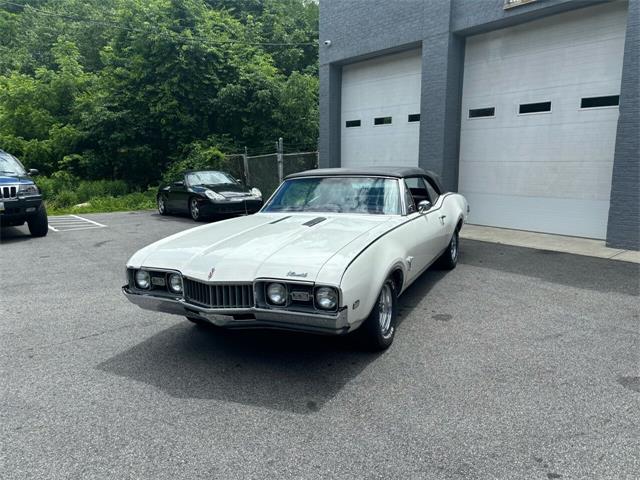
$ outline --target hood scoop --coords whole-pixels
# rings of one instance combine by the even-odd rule
[[[275,224],[285,220],[289,218],[291,218],[291,216],[287,216],[280,218],[269,223],[271,224]]]
[[[309,227],[310,227],[320,223],[326,220],[326,218],[324,217],[317,217],[304,223],[302,224]]]

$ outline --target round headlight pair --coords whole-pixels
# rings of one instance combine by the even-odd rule
[[[331,310],[335,309],[338,303],[338,293],[335,288],[327,287],[318,287],[315,292],[315,297],[316,305],[320,308],[326,310]]]
[[[144,270],[137,270],[135,274],[135,283],[138,288],[146,290],[150,288],[151,284],[151,280],[150,273]],[[168,286],[170,291],[174,293],[178,294],[182,293],[183,289],[183,284],[181,275],[177,273],[171,273],[168,278]]]

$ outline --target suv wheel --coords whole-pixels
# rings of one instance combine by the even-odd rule
[[[30,232],[33,237],[43,237],[47,235],[48,231],[48,220],[46,210],[46,208],[43,203],[38,209],[37,213],[33,216],[27,219],[28,227]]]

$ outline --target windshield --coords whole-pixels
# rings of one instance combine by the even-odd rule
[[[26,173],[23,166],[21,164],[16,158],[11,155],[4,152],[0,152],[0,174],[6,174],[25,175]]]
[[[222,172],[216,171],[203,171],[199,172],[194,172],[187,174],[187,181],[189,185],[207,185],[230,184],[237,184],[236,180],[227,174]]]
[[[398,181],[394,179],[367,177],[311,177],[286,180],[273,197],[265,206],[262,211],[267,212],[330,212],[399,215],[401,213]]]

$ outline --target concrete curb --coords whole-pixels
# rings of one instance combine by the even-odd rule
[[[461,238],[544,250],[561,252],[579,255],[595,257],[640,264],[640,251],[633,251],[606,247],[604,241],[591,239],[507,229],[466,224],[460,233]]]

